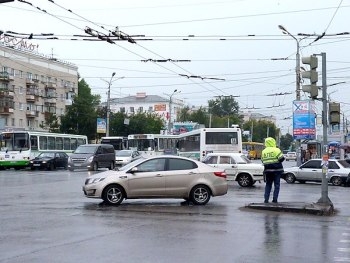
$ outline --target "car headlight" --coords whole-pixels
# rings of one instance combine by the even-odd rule
[[[89,178],[91,179],[87,179],[85,184],[91,184],[100,182],[104,180],[106,178]]]
[[[94,157],[95,156],[90,156],[92,157],[89,157],[87,161],[90,162],[92,162]]]

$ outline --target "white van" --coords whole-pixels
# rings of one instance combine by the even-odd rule
[[[260,183],[263,178],[264,166],[258,163],[254,163],[250,160],[242,153],[208,153],[206,157],[203,162],[211,166],[219,168],[224,169],[227,174],[228,180],[232,180],[237,181],[240,186],[245,187],[253,186],[258,180]]]

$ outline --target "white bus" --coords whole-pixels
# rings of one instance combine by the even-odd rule
[[[128,148],[139,151],[143,155],[151,156],[165,154],[177,154],[177,149],[178,135],[174,135],[152,134],[133,134],[128,136]]]
[[[242,153],[242,138],[241,129],[237,126],[235,126],[231,128],[203,128],[190,131],[185,133],[179,134],[178,145],[178,155],[202,161],[208,153],[225,152],[235,152]]]
[[[110,136],[108,137],[101,137],[101,144],[110,144],[114,146],[115,151],[119,151],[121,150],[128,149],[127,145],[128,139],[127,137],[119,136]]]
[[[40,152],[49,151],[60,151],[68,153],[72,153],[79,145],[88,143],[88,139],[87,136],[83,135],[61,134],[35,131],[5,131],[0,134],[0,169],[14,168],[19,169],[23,168],[29,165],[29,161],[39,154]]]

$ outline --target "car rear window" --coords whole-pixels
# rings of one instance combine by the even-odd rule
[[[170,158],[172,159],[169,159],[169,166],[168,170],[179,170],[194,169],[198,167],[196,163],[193,162],[188,160],[176,159],[174,158],[175,159]]]

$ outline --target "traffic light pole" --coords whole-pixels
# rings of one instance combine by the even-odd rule
[[[328,129],[327,130],[328,126],[327,115],[328,117],[327,108],[328,103],[327,98],[327,94],[326,61],[326,53],[321,53],[322,61],[322,98],[323,112],[322,116],[323,132],[323,153],[322,176],[322,183],[321,198],[316,202],[321,204],[328,205],[332,205],[332,203],[328,196],[328,180],[327,176],[328,170],[328,139],[327,135]]]

